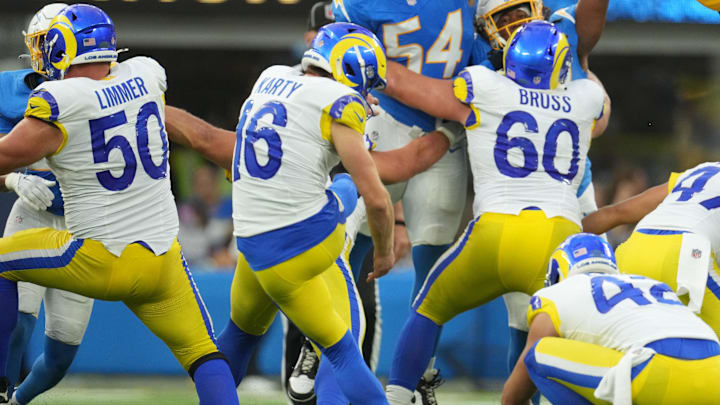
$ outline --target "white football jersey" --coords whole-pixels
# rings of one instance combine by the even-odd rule
[[[455,80],[455,93],[459,100],[470,105],[474,112],[466,123],[469,155],[475,191],[474,212],[476,216],[486,212],[517,214],[525,208],[534,207],[542,209],[548,217],[562,216],[580,225],[581,216],[577,196],[577,189],[582,179],[594,121],[602,115],[604,96],[600,85],[586,79],[572,81],[564,87],[553,90],[540,90],[525,88],[502,75],[482,66],[471,66],[462,71]]]
[[[362,137],[366,120],[365,105],[359,93],[331,79],[305,75],[290,66],[272,66],[262,73],[255,84],[251,94],[242,107],[238,126],[233,167],[233,202],[234,234],[239,237],[249,237],[297,223],[319,212],[329,202],[325,191],[328,173],[340,160],[332,143],[330,125],[334,120],[357,130]]]
[[[90,238],[101,242],[112,253],[119,256],[128,244],[140,241],[145,243],[158,255],[168,251],[178,231],[178,216],[170,185],[168,140],[164,127],[164,92],[166,88],[165,70],[154,60],[146,57],[136,57],[112,66],[109,76],[102,80],[79,78],[43,82],[31,95],[25,115],[45,120],[60,128],[65,138],[59,150],[47,160],[58,179],[65,202],[65,213],[68,230],[77,238]]]
[[[699,165],[682,173],[672,175],[669,184],[669,193],[660,205],[639,222],[635,229],[651,229],[689,231],[706,237],[711,242],[711,246],[716,258],[720,258],[720,175],[720,162],[708,162]]]
[[[622,351],[635,347],[643,346],[654,341],[667,338],[689,338],[719,341],[712,329],[686,307],[666,284],[646,277],[630,275],[613,275],[592,273],[572,276],[557,284],[537,291],[531,299],[528,314],[529,324],[539,312],[547,313],[552,320],[560,337],[591,343]]]

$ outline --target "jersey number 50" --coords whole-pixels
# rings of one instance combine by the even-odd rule
[[[97,179],[104,188],[113,191],[123,190],[130,186],[135,178],[137,163],[135,154],[128,140],[122,135],[115,135],[106,142],[105,131],[126,124],[128,120],[124,110],[120,112],[89,121],[91,138],[91,144],[94,163],[105,163],[109,161],[110,153],[115,148],[119,149],[125,161],[125,166],[120,177],[114,177],[109,169],[96,173]],[[137,114],[136,131],[138,154],[145,172],[153,179],[159,179],[167,177],[168,147],[167,135],[156,103],[152,101],[143,105]],[[154,115],[160,128],[159,135],[162,142],[162,161],[159,165],[155,165],[150,154],[149,143],[148,120]]]
[[[508,133],[514,124],[523,124],[526,132],[538,134],[538,125],[536,119],[528,113],[523,111],[512,111],[504,116],[496,132],[497,136],[494,151],[494,160],[499,171],[504,175],[515,178],[522,178],[527,176],[538,169],[538,152],[533,143],[529,138],[517,136],[509,139]],[[566,119],[557,119],[550,127],[546,133],[542,159],[542,166],[549,176],[559,181],[570,182],[576,175],[578,171],[579,151],[579,129],[573,121]],[[560,173],[556,167],[554,162],[557,152],[559,135],[566,131],[570,136],[572,145],[572,156],[568,173]],[[509,150],[513,148],[519,148],[523,155],[523,167],[514,166],[510,163],[508,157]]]
[[[236,131],[237,137],[234,154],[233,165],[233,181],[240,180],[240,169],[243,159],[248,173],[253,177],[264,179],[268,179],[274,176],[279,170],[283,154],[282,145],[282,140],[275,129],[268,127],[257,128],[259,119],[268,114],[272,116],[272,124],[281,127],[285,127],[287,123],[287,112],[284,105],[276,101],[267,102],[251,117],[246,129],[245,125],[248,114],[252,109],[254,103],[249,99],[243,108],[239,123]],[[258,161],[255,144],[260,138],[267,143],[267,162],[262,166]]]

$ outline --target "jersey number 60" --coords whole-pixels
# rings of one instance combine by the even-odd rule
[[[494,152],[494,160],[499,171],[504,175],[515,178],[522,178],[527,176],[538,169],[538,152],[530,139],[520,136],[509,138],[508,133],[512,126],[516,124],[523,124],[527,132],[538,133],[538,125],[536,119],[528,113],[523,111],[512,111],[504,116],[496,132],[497,136]],[[549,176],[559,181],[570,182],[576,175],[578,171],[579,151],[579,129],[573,121],[566,119],[557,119],[550,127],[545,136],[545,141],[543,149],[542,166]],[[554,162],[558,146],[558,138],[562,132],[567,132],[570,136],[572,144],[572,156],[568,173],[560,173],[556,167]],[[513,148],[519,148],[523,155],[524,162],[522,167],[511,165],[508,159],[508,151]]]

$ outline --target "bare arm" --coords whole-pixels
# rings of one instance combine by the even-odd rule
[[[601,208],[597,211],[585,217],[582,222],[584,232],[601,234],[619,225],[637,222],[659,205],[667,195],[668,184],[666,183],[650,188],[642,193],[615,204],[609,205]]]
[[[216,127],[197,117],[181,109],[171,106],[166,106],[165,113],[166,126],[168,135],[171,140],[196,150],[204,156],[221,167],[228,170],[231,168],[236,138],[235,133]]]
[[[64,139],[62,132],[55,126],[51,124],[41,120],[33,118],[25,118],[13,128],[9,134],[0,139],[0,174],[6,174],[15,169],[29,165],[39,160],[56,152],[62,144]]]
[[[390,184],[409,180],[413,176],[426,170],[445,155],[450,145],[447,137],[435,131],[413,140],[405,146],[401,148],[393,150],[380,152],[376,151],[370,152],[374,161],[381,179],[386,184]]]
[[[588,79],[589,79],[597,83],[602,87],[604,96],[604,106],[603,115],[600,119],[595,122],[592,133],[592,138],[598,137],[604,133],[608,126],[609,120],[611,113],[611,100],[603,84],[595,74],[591,70],[586,70]]]
[[[588,57],[590,53],[599,40],[605,26],[606,16],[609,0],[579,0],[577,4],[576,13],[576,30],[578,37],[578,41],[577,48],[579,61],[583,69],[588,70]]]
[[[398,201],[394,206],[395,225],[394,230],[394,254],[396,259],[399,260],[409,253],[411,249],[411,245],[405,222],[403,206],[402,201]]]
[[[501,400],[503,405],[526,405],[537,389],[530,378],[525,365],[524,360],[530,348],[541,338],[550,336],[557,337],[558,335],[552,322],[549,315],[540,312],[533,320],[530,329],[525,347],[518,360],[510,376],[504,386]]]
[[[411,107],[419,109],[435,117],[447,119],[462,123],[466,122],[471,112],[470,107],[458,100],[454,95],[452,81],[431,78],[414,72],[399,63],[388,61],[387,86],[384,93]]]
[[[370,155],[364,145],[362,137],[358,132],[344,125],[334,122],[331,125],[331,135],[336,149],[341,158],[343,164],[352,177],[366,205],[367,219],[374,246],[374,271],[368,277],[368,281],[385,275],[394,264],[393,241],[394,221],[393,206],[389,195],[379,178],[377,169]]]

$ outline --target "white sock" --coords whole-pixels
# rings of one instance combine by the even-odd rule
[[[414,392],[403,387],[396,385],[387,385],[386,388],[386,396],[388,401],[390,405],[408,405],[412,404],[412,400],[414,396]]]

